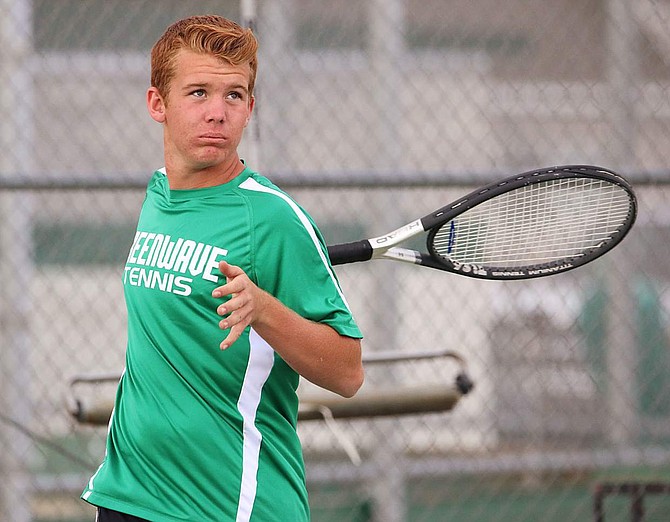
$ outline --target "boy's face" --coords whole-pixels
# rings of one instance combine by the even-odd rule
[[[232,171],[239,168],[239,160],[237,149],[252,112],[254,101],[248,90],[251,70],[248,64],[235,66],[210,55],[181,50],[177,56],[175,71],[166,100],[153,86],[147,93],[147,105],[153,119],[163,124],[165,161],[172,188],[193,188],[218,184],[229,181]]]

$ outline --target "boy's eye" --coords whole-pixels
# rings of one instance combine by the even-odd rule
[[[202,97],[205,95],[205,91],[202,89],[198,89],[194,91],[190,94],[196,97]]]

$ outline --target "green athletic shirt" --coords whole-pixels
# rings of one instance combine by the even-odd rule
[[[325,244],[313,221],[295,202],[266,179],[246,168],[237,178],[223,185],[199,189],[170,190],[164,169],[157,171],[150,181],[123,277],[128,316],[128,340],[125,369],[121,378],[109,428],[105,458],[81,495],[92,504],[154,521],[297,522],[310,520],[302,453],[296,432],[298,376],[251,327],[224,352],[218,346],[228,333],[220,329],[216,308],[223,300],[211,297],[212,290],[226,281],[217,268],[220,259],[241,267],[253,282],[305,318],[330,325],[343,336],[362,338],[326,254]]]

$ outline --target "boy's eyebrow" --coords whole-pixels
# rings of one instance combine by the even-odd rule
[[[183,90],[187,90],[201,88],[207,88],[211,86],[211,82],[191,82],[183,86]],[[248,86],[241,83],[233,83],[229,85],[228,84],[227,88],[233,90],[243,90],[244,92],[248,92]]]
[[[202,88],[207,86],[207,84],[206,83],[196,82],[192,82],[182,86],[183,91],[184,90],[189,90],[197,88]]]

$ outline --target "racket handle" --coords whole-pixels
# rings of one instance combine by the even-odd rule
[[[328,246],[328,252],[332,265],[338,265],[366,261],[370,260],[372,258],[373,250],[368,240],[361,240],[359,241]]]

